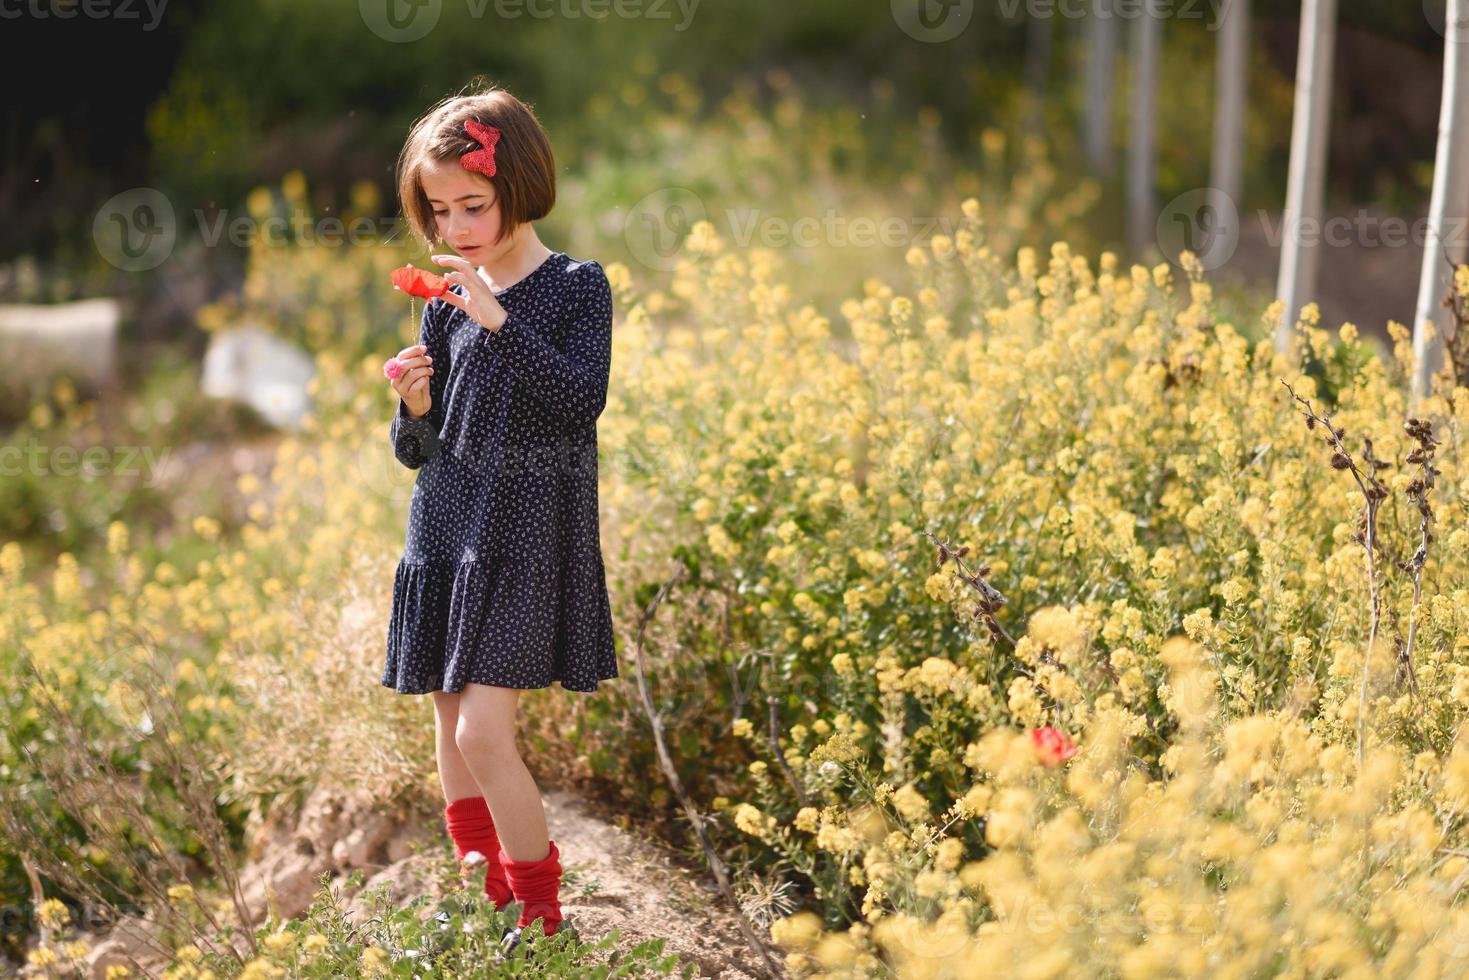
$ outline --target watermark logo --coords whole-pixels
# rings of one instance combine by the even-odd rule
[[[1438,34],[1446,39],[1456,37],[1460,44],[1469,45],[1469,8],[1461,4],[1459,8],[1461,12],[1459,22],[1452,25],[1447,20],[1448,0],[1422,0],[1423,13],[1431,28]],[[1461,50],[1461,57],[1466,56]]]
[[[892,17],[901,30],[915,40],[926,43],[941,43],[955,38],[965,30],[973,19],[974,7],[973,0],[890,0]]]
[[[1451,912],[1446,922],[1433,936],[1430,941],[1432,946],[1446,956],[1458,960],[1469,956],[1469,922],[1463,915]]]
[[[94,217],[93,238],[99,253],[109,262],[121,270],[131,272],[145,271],[157,267],[171,255],[177,236],[177,224],[173,207],[165,195],[156,189],[144,187],[121,192],[105,202]]]
[[[628,212],[624,220],[624,238],[633,257],[647,268],[664,271],[671,271],[695,261],[699,257],[683,247],[694,225],[708,219],[703,200],[693,191],[683,187],[669,187],[656,190],[637,201]]]
[[[410,501],[416,489],[419,468],[409,468],[397,459],[394,448],[388,438],[391,428],[391,420],[381,426],[382,439],[364,438],[353,453],[355,468],[360,484],[379,497],[395,504],[402,504]],[[396,396],[393,405],[396,413]]]
[[[365,26],[374,34],[384,40],[395,43],[410,43],[421,39],[433,30],[440,18],[443,0],[359,0],[359,12]]]
[[[1239,244],[1240,230],[1240,217],[1237,206],[1230,196],[1215,188],[1197,188],[1174,197],[1160,212],[1155,229],[1156,241],[1163,254],[1176,263],[1182,251],[1194,252],[1205,270],[1214,270],[1225,264],[1233,255]]]

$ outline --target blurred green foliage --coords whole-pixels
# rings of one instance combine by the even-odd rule
[[[892,91],[890,111],[911,117],[925,105],[939,112],[948,146],[959,152],[986,126],[1014,129],[1024,117],[1027,22],[1001,5],[975,4],[973,21],[951,42],[921,43],[899,29],[888,4],[856,5],[824,0],[798,4],[748,0],[739,3],[627,4],[646,16],[591,18],[595,4],[441,2],[422,8],[438,19],[424,37],[404,44],[386,40],[369,28],[357,0],[241,0],[212,6],[200,17],[169,88],[150,115],[149,134],[157,180],[186,199],[227,205],[257,183],[302,168],[326,206],[357,179],[373,179],[389,192],[396,154],[412,120],[438,99],[482,74],[531,102],[551,132],[561,166],[575,172],[591,153],[619,154],[638,138],[631,123],[592,110],[646,75],[680,74],[692,78],[709,99],[693,113],[712,112],[727,93],[774,68],[797,79],[814,105],[847,106],[875,139],[884,134],[882,114],[869,119],[874,81]],[[1159,103],[1163,195],[1200,185],[1207,177],[1214,34],[1203,16],[1166,23],[1164,82]],[[1084,43],[1083,20],[1052,16],[1042,135],[1057,147],[1074,147]],[[1276,156],[1288,141],[1290,101],[1277,96],[1283,82],[1262,53],[1253,68],[1252,160],[1262,193],[1275,194]],[[1125,137],[1125,89],[1114,100],[1118,153]],[[1126,24],[1119,37],[1119,85],[1125,84]],[[237,66],[268,66],[241,85]],[[322,67],[330,65],[330,85],[323,84]]]

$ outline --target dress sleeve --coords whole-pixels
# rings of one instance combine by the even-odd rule
[[[485,349],[498,353],[517,379],[526,385],[546,407],[567,422],[577,426],[593,424],[605,408],[610,371],[613,312],[610,285],[601,265],[590,259],[577,274],[581,278],[580,295],[573,308],[564,350],[560,350],[511,312],[497,332],[481,327],[476,343]]]
[[[439,434],[443,423],[444,409],[442,402],[445,382],[449,369],[447,347],[443,340],[439,315],[446,303],[436,299],[425,304],[420,326],[420,334],[417,342],[425,345],[436,372],[430,376],[430,410],[422,417],[413,417],[400,397],[390,428],[389,437],[397,460],[408,468],[416,469],[440,454]]]

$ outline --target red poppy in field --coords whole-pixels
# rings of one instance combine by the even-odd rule
[[[448,291],[450,284],[445,278],[429,271],[415,268],[409,265],[391,271],[391,281],[396,288],[411,295],[427,299],[437,297]]]
[[[1066,734],[1050,726],[1031,730],[1032,743],[1038,759],[1043,765],[1056,766],[1076,755],[1079,749]]]

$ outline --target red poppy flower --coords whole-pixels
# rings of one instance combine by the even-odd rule
[[[448,291],[450,284],[444,277],[425,270],[414,268],[411,264],[391,271],[391,281],[396,288],[411,295],[428,299],[439,296]]]
[[[1079,749],[1066,734],[1050,726],[1031,730],[1032,743],[1038,759],[1043,765],[1056,766],[1076,755]]]

